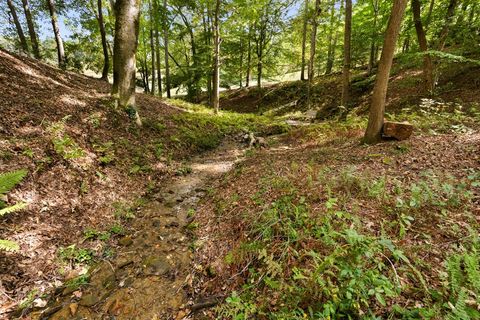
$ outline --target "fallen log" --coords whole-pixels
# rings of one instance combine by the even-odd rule
[[[399,140],[404,140],[408,139],[412,135],[414,127],[410,123],[406,122],[397,122],[385,121],[383,127],[383,132],[382,136],[385,138],[393,138]]]

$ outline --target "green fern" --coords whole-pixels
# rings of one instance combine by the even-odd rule
[[[0,250],[15,252],[19,250],[19,245],[15,242],[7,240],[4,240],[0,239]]]
[[[19,170],[0,174],[0,196],[4,195],[16,186],[27,174],[27,170]],[[0,217],[13,212],[18,211],[25,208],[28,205],[24,203],[19,203],[5,208],[6,204],[2,201],[0,201]],[[15,242],[7,240],[0,239],[0,250],[14,252],[19,250],[19,245]]]
[[[478,292],[480,292],[480,256],[478,253],[477,248],[473,247],[465,253],[452,255],[447,261],[446,266],[449,278],[450,300],[449,304],[452,310],[448,315],[447,319],[455,320],[459,319],[463,320],[474,319],[478,319],[480,316],[480,312],[471,306],[467,305],[466,301],[471,300],[475,301],[478,297]]]
[[[23,169],[15,171],[3,173],[0,174],[0,195],[4,195],[12,189],[20,182],[21,182],[26,175],[27,175],[27,171]]]
[[[1,209],[0,210],[0,217],[4,216],[4,215],[18,211],[23,209],[28,205],[25,203],[19,203],[12,206]]]

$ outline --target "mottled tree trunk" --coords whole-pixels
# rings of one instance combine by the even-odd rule
[[[58,64],[61,69],[65,69],[66,67],[65,54],[63,42],[60,32],[56,10],[54,0],[48,0],[47,2],[50,14],[51,21],[54,34],[57,48],[57,52]]]
[[[220,4],[220,0],[216,0],[214,22],[214,61],[213,66],[214,64],[213,81],[213,106],[215,113],[219,113],[219,107],[220,73],[220,31],[219,18]]]
[[[304,16],[302,36],[302,50],[301,75],[300,77],[303,82],[305,79],[306,57],[306,49],[307,35],[308,15],[308,10],[309,0],[305,0],[304,12]]]
[[[421,51],[425,53],[428,49],[428,45],[425,32],[423,26],[421,18],[421,9],[419,0],[412,0],[411,4],[415,28],[419,45]],[[423,60],[423,74],[425,82],[425,86],[426,90],[432,93],[434,89],[433,64],[430,55],[424,53]]]
[[[151,2],[151,0],[149,1],[150,25],[150,40],[151,62],[151,72],[152,78],[151,91],[150,91],[152,95],[155,95],[156,85],[156,53],[155,47],[154,30],[155,29],[154,14]]]
[[[371,102],[368,125],[365,133],[364,140],[365,143],[373,143],[378,142],[381,138],[381,133],[383,125],[387,92],[389,77],[395,51],[397,41],[400,30],[403,17],[407,3],[407,0],[394,0],[389,21],[385,35],[382,53],[379,64]]]
[[[164,39],[165,62],[165,82],[166,88],[167,98],[171,98],[171,88],[170,77],[169,56],[169,47],[168,49],[169,41],[169,33],[167,19],[166,13],[167,11],[167,0],[164,0],[163,7],[164,5],[164,10],[165,14],[163,23]]]
[[[347,106],[349,102],[350,88],[350,79],[351,57],[351,43],[352,21],[352,0],[345,0],[345,20],[344,43],[344,58],[343,71],[342,100],[341,102],[343,106]]]
[[[97,0],[98,14],[98,20],[101,37],[103,54],[104,58],[104,64],[102,72],[102,76],[101,79],[107,81],[108,81],[108,76],[110,65],[107,39],[106,34],[103,15],[102,0]]]
[[[375,52],[376,48],[377,27],[378,15],[379,7],[378,0],[372,0],[372,5],[374,12],[374,16],[372,28],[372,39],[370,47],[370,53],[368,66],[367,73],[370,75],[376,62],[375,58],[376,58]]]
[[[112,94],[117,102],[118,106],[126,110],[130,117],[135,120],[138,125],[142,125],[140,118],[136,109],[135,93],[136,63],[136,54],[138,41],[140,10],[140,0],[116,0],[115,7],[115,16],[116,16],[113,60],[114,72],[114,82],[112,88]]]
[[[318,18],[321,12],[321,8],[320,6],[321,0],[315,0],[315,10],[312,19],[311,44],[310,42],[310,55],[308,67],[308,75],[307,98],[307,107],[310,108],[311,96],[311,89],[314,78],[315,69],[314,66],[315,62],[316,46],[317,38]]]
[[[439,35],[438,44],[437,49],[438,47],[438,51],[443,51],[443,50],[445,46],[448,34],[455,14],[455,10],[457,5],[457,0],[450,0],[445,19],[445,23]]]
[[[330,24],[328,38],[327,40],[328,44],[327,60],[326,65],[325,74],[329,75],[332,71],[333,66],[334,44],[334,31],[337,32],[336,28],[335,17],[335,7],[336,1],[332,1],[332,4],[330,10]],[[337,36],[336,33],[335,36]]]
[[[7,4],[9,8],[10,14],[12,17],[19,39],[22,50],[26,53],[30,52],[29,51],[28,46],[22,27],[17,16],[15,7],[11,0],[7,0]]]
[[[22,2],[24,10],[28,28],[29,34],[31,40],[32,48],[33,53],[35,58],[39,59],[41,58],[37,34],[35,30],[35,27],[32,15],[29,7],[29,3],[28,0],[22,0]]]
[[[249,26],[248,40],[247,53],[247,63],[246,78],[246,82],[245,86],[248,88],[250,84],[251,72],[251,27]]]

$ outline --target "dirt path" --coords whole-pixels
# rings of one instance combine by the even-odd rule
[[[191,241],[188,236],[189,212],[198,202],[205,193],[211,180],[230,170],[237,161],[241,160],[243,153],[239,144],[232,142],[226,142],[217,149],[193,159],[189,164],[193,173],[172,179],[170,185],[166,185],[160,193],[138,213],[131,227],[136,232],[118,241],[122,247],[113,261],[105,260],[95,267],[91,273],[89,285],[76,290],[65,288],[57,291],[57,301],[41,312],[32,315],[32,319],[154,319],[181,319],[188,316],[182,309],[193,302],[188,299],[188,291],[191,281],[193,255],[190,249]]]

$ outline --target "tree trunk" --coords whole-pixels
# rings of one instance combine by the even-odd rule
[[[49,9],[51,20],[53,30],[55,38],[57,48],[57,52],[58,64],[61,69],[66,69],[65,54],[63,43],[63,41],[61,37],[60,30],[58,25],[58,21],[54,0],[48,0],[47,2]]]
[[[29,51],[28,45],[21,25],[17,16],[15,7],[11,0],[7,0],[7,4],[8,6],[17,32],[22,50],[26,53],[30,52]]]
[[[310,52],[310,56],[308,68],[308,78],[309,80],[314,78],[314,66],[316,50],[317,33],[318,25],[318,18],[320,14],[321,10],[320,5],[321,1],[320,0],[316,0],[315,3],[315,11],[312,20],[312,30],[311,35]]]
[[[150,91],[152,95],[155,95],[156,79],[156,74],[155,70],[156,66],[156,52],[155,47],[154,30],[155,26],[154,17],[154,13],[152,7],[151,0],[149,1],[150,21],[150,40],[151,62],[151,70],[152,80],[151,91]]]
[[[379,64],[371,102],[368,124],[363,141],[366,143],[373,143],[378,142],[381,138],[381,133],[383,125],[386,99],[389,77],[395,51],[397,41],[400,30],[403,17],[407,3],[407,0],[394,0],[391,13],[386,32],[384,42],[382,53]]]
[[[427,16],[426,23],[426,27],[427,29],[430,24],[432,15],[434,6],[435,4],[435,0],[431,0],[430,2],[429,9]]]
[[[154,23],[155,31],[156,61],[158,92],[160,97],[162,97],[162,78],[161,69],[160,48],[160,37],[159,26],[158,11],[158,7],[157,0],[153,0],[154,11],[155,25]]]
[[[305,0],[304,14],[304,18],[302,36],[302,52],[301,73],[301,80],[304,81],[305,79],[306,57],[306,47],[307,35],[308,15],[308,10],[309,0]]]
[[[213,106],[215,113],[219,113],[219,100],[220,68],[219,64],[220,48],[220,33],[219,18],[220,4],[220,0],[216,0],[215,12],[214,21],[214,65],[213,88]]]
[[[24,10],[28,28],[29,34],[31,40],[32,48],[33,53],[35,58],[39,59],[41,58],[37,34],[35,30],[35,27],[31,12],[29,6],[28,0],[22,0],[22,2]]]
[[[314,66],[316,50],[317,35],[318,19],[321,12],[320,0],[315,0],[315,9],[312,22],[311,40],[310,49],[310,57],[308,67],[308,76],[307,99],[307,107],[310,108],[311,92],[312,83],[314,79]]]
[[[370,50],[369,62],[367,72],[370,75],[376,62],[375,57],[376,43],[377,31],[377,27],[378,15],[379,7],[378,0],[372,0],[372,4],[374,12],[374,16],[372,30],[372,39],[371,43]]]
[[[330,15],[330,26],[328,38],[327,43],[328,41],[328,49],[327,56],[326,69],[325,74],[329,75],[332,71],[333,65],[333,55],[334,47],[333,49],[334,43],[333,44],[334,38],[334,30],[336,26],[335,19],[335,5],[336,1],[332,1],[332,3]]]
[[[450,27],[452,23],[454,17],[455,11],[455,9],[457,5],[457,0],[450,0],[446,15],[445,22],[445,23],[439,35],[438,46],[438,51],[443,51],[446,42]]]
[[[102,4],[102,0],[98,0],[97,2],[98,12],[98,20],[101,37],[103,54],[104,56],[104,64],[102,72],[102,76],[101,79],[107,81],[108,81],[109,65],[110,65],[108,47],[104,22]]]
[[[250,84],[251,70],[251,26],[249,26],[248,40],[248,44],[247,51],[248,49],[247,56],[247,61],[246,80],[246,85],[244,85],[248,88]]]
[[[112,95],[115,99],[119,107],[125,109],[129,116],[136,121],[137,125],[141,126],[142,124],[136,108],[135,94],[136,62],[136,54],[138,42],[140,10],[140,0],[116,0],[115,7],[115,14],[116,18],[115,25],[114,52],[113,56],[114,74],[114,80],[112,88]]]
[[[164,8],[165,15],[163,18],[164,43],[165,59],[165,81],[167,96],[167,98],[171,98],[171,89],[170,78],[169,57],[169,51],[168,47],[169,39],[168,41],[169,36],[167,18],[167,0],[164,0],[163,4]]]
[[[411,4],[414,22],[418,41],[419,45],[421,51],[424,52],[428,51],[428,46],[425,32],[423,26],[421,18],[421,9],[419,0],[412,0]],[[431,56],[427,54],[424,54],[423,59],[423,74],[425,82],[425,87],[428,92],[433,93],[434,87],[433,68]]]
[[[344,44],[344,56],[343,75],[342,98],[342,104],[345,108],[349,104],[350,85],[350,79],[351,57],[351,42],[352,20],[352,0],[345,0],[345,21]]]

